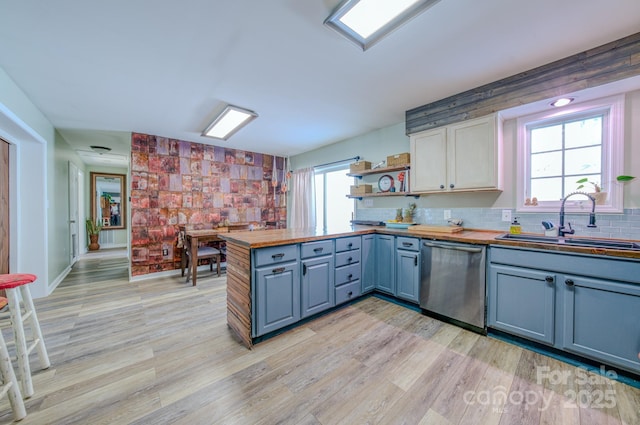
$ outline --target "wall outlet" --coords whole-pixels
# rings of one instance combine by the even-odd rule
[[[162,255],[165,257],[167,257],[169,254],[167,247],[166,249],[165,247],[162,251]]]
[[[510,222],[512,221],[512,217],[511,210],[502,210],[502,221],[506,222]]]
[[[444,219],[447,220],[451,218],[451,210],[444,210]]]

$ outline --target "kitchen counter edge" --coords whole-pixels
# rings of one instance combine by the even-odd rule
[[[504,231],[498,231],[479,229],[467,229],[454,233],[414,231],[410,229],[392,229],[382,226],[355,226],[350,229],[342,229],[334,231],[299,230],[285,229],[276,229],[257,231],[248,231],[220,234],[221,239],[252,249],[315,241],[368,234],[386,234],[474,244],[507,246],[561,252],[619,257],[634,259],[640,259],[640,251],[634,251],[548,244],[519,241],[497,240],[496,237],[505,233]]]

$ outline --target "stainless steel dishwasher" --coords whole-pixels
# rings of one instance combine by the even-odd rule
[[[438,316],[454,320],[453,322],[478,332],[486,333],[485,314],[485,290],[486,282],[485,273],[486,251],[485,246],[468,244],[426,240],[422,239],[421,248],[422,262],[421,266],[420,307],[428,312],[434,313]]]

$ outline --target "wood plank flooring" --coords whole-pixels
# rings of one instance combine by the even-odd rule
[[[226,323],[225,277],[215,279],[215,274],[202,273],[195,288],[179,276],[129,283],[126,258],[83,258],[49,298],[35,300],[52,364],[48,370],[39,370],[36,356],[32,356],[35,395],[25,402],[28,414],[21,424],[415,424],[640,424],[640,390],[504,342],[472,333],[375,297],[371,297],[321,317],[247,350],[234,338]],[[0,401],[0,425],[13,422],[6,397]]]

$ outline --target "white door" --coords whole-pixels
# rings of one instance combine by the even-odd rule
[[[79,222],[78,199],[79,193],[78,186],[79,182],[78,175],[78,168],[71,162],[69,162],[69,218],[70,240],[70,265],[73,265],[79,258],[80,253],[79,250],[80,245],[79,236],[80,231]]]

